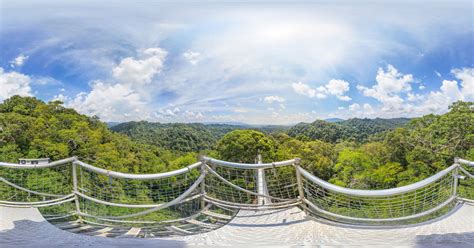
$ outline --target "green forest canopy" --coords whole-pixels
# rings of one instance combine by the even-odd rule
[[[16,162],[18,158],[25,157],[31,158],[48,157],[54,160],[74,156],[100,167],[128,173],[156,173],[180,168],[195,162],[200,153],[228,160],[244,162],[253,162],[257,153],[261,153],[265,161],[276,161],[298,157],[302,158],[302,166],[320,178],[342,186],[365,189],[378,189],[399,186],[421,180],[450,165],[456,156],[474,160],[474,103],[459,101],[450,106],[450,111],[442,115],[428,115],[410,120],[402,118],[396,119],[354,119],[332,123],[321,121],[310,123],[302,123],[292,127],[261,127],[255,128],[246,126],[190,124],[166,124],[143,122],[133,122],[120,124],[111,130],[96,117],[89,117],[78,113],[72,109],[66,108],[58,101],[46,103],[35,98],[14,96],[0,104],[0,161]]]

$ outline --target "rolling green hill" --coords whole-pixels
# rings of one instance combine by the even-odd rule
[[[241,129],[249,129],[261,131],[265,133],[269,133],[279,131],[283,131],[289,128],[285,126],[254,126],[242,124],[243,125],[217,124],[187,123],[158,123],[143,121],[136,122],[132,121],[116,125],[111,128],[112,130],[126,135],[139,142],[182,152],[189,152],[191,151],[198,152],[203,150],[214,149],[218,140],[231,131]]]
[[[410,119],[406,118],[383,119],[379,118],[373,119],[364,119],[355,118],[336,122],[330,122],[321,120],[317,120],[311,123],[299,123],[288,130],[288,134],[292,137],[296,137],[313,140],[322,140],[326,142],[334,143],[346,140],[355,141],[361,143],[365,142],[372,135],[394,129],[398,127],[402,127],[410,121]]]

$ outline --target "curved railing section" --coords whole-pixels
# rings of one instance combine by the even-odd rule
[[[106,226],[139,226],[143,228],[162,228],[163,233],[176,232],[188,234],[214,229],[226,224],[239,209],[261,210],[266,209],[280,209],[300,205],[308,214],[341,222],[383,225],[387,223],[404,223],[426,219],[453,206],[456,202],[472,200],[472,182],[473,174],[474,162],[457,158],[453,165],[424,180],[398,188],[379,190],[360,190],[341,187],[322,180],[301,167],[299,158],[279,162],[250,164],[229,162],[203,156],[199,162],[177,170],[155,174],[133,174],[113,171],[96,167],[73,157],[41,165],[26,165],[10,163],[0,163],[0,205],[19,207],[41,207],[46,215],[55,220],[63,218],[74,218],[83,223]]]
[[[405,223],[412,223],[409,221],[419,221],[430,217],[451,205],[459,198],[458,191],[458,186],[461,172],[466,174],[472,179],[472,175],[461,166],[464,164],[472,166],[472,162],[465,160],[456,160],[456,163],[432,176],[421,181],[401,187],[383,190],[361,190],[345,188],[332,184],[320,179],[300,167],[296,168],[302,177],[303,199],[305,206],[309,213],[342,222],[370,224]],[[472,188],[466,191],[472,192]]]
[[[219,160],[207,157],[203,157],[201,160],[205,166],[205,170],[209,172],[204,184],[205,200],[214,204],[229,208],[242,209],[265,209],[284,208],[296,205],[300,202],[298,198],[298,191],[295,166],[300,159],[295,159],[277,162],[252,164],[238,163]]]

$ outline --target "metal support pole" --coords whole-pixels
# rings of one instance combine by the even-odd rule
[[[206,191],[205,190],[205,178],[204,178],[201,183],[200,187],[201,199],[201,209],[204,209],[206,205],[205,198]],[[201,175],[206,174],[206,161],[203,159],[201,159],[201,167],[200,169]]]
[[[257,169],[257,190],[258,194],[264,195],[268,195],[268,191],[266,188],[265,176],[265,172],[264,169]],[[267,200],[267,198],[262,196],[259,196],[257,197],[258,201],[258,205],[260,205],[262,206],[266,204]],[[262,164],[262,158],[260,154],[258,154],[258,164]]]
[[[453,185],[454,183],[453,188],[453,196],[456,196],[457,194],[457,188],[459,176],[459,167],[462,165],[458,164],[457,163],[457,167],[453,170],[453,178],[454,176]],[[457,159],[454,160],[457,162]]]
[[[78,215],[79,221],[82,222],[82,216],[78,214],[81,213],[80,208],[79,198],[76,192],[78,192],[78,188],[77,173],[77,166],[76,164],[77,158],[75,158],[72,164],[72,168],[73,186],[73,191],[75,200],[76,212]]]
[[[305,198],[304,193],[303,185],[302,181],[302,177],[300,172],[299,170],[300,160],[301,162],[300,158],[297,158],[294,164],[295,171],[296,173],[299,196],[298,197],[301,202],[303,202],[304,198]],[[305,211],[306,213],[306,209],[305,207]]]

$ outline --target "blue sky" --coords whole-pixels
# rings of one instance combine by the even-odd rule
[[[405,1],[310,1],[291,4],[283,1],[230,1],[224,2],[204,1],[156,2],[144,1],[67,1],[0,1],[0,101],[16,94],[35,96],[46,101],[57,99],[84,114],[99,116],[104,121],[144,120],[166,122],[243,122],[255,124],[287,124],[336,117],[342,118],[363,117],[373,118],[410,117],[446,112],[450,103],[457,100],[474,101],[474,9],[471,1],[421,1],[416,4]]]

